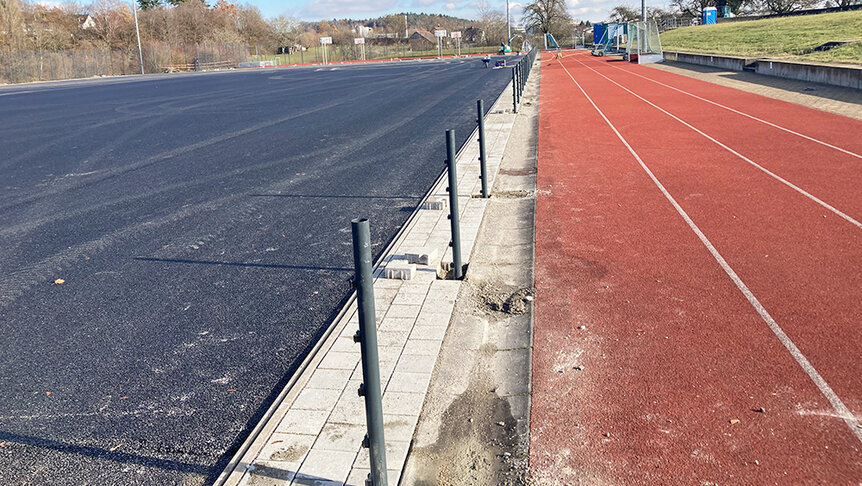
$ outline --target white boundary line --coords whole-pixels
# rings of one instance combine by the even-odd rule
[[[743,116],[786,132],[833,149],[857,158],[862,159],[862,155],[853,152],[831,144],[762,119],[708,99],[699,96],[640,74],[633,71],[608,64],[612,68],[634,75],[681,93],[711,104]]]
[[[857,228],[862,229],[862,223],[813,195],[743,155],[697,128],[674,115],[648,100],[637,94],[579,60],[575,58],[575,61],[611,82],[641,100],[672,118],[721,147],[782,183],[822,206],[838,216],[856,226]]]
[[[755,296],[708,239],[647,166],[615,127],[565,67],[561,62],[561,66],[590,103],[637,161],[650,178],[705,246],[721,267],[747,299],[761,317],[829,402],[839,417],[843,419],[857,439],[862,443],[862,431],[856,418],[807,359],[793,342],[775,321]]]

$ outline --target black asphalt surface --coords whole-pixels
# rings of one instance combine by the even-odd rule
[[[460,146],[475,127],[475,100],[482,97],[488,107],[511,79],[511,69],[482,69],[480,59],[472,59],[105,79],[0,88],[0,374],[0,484],[199,484],[213,481],[349,295],[352,266],[350,219],[369,217],[376,257],[393,237],[444,167],[446,129],[454,129]]]

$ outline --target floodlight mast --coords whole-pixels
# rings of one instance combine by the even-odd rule
[[[144,66],[142,56],[142,49],[141,45],[140,34],[138,25],[137,6],[136,2],[133,0],[132,4],[133,8],[135,25],[136,31],[138,50],[140,67],[142,75],[145,74],[144,70]]]
[[[646,21],[646,17],[645,0],[641,0],[641,21],[644,22]]]
[[[509,0],[506,0],[506,11],[507,33],[507,45],[509,45],[512,39],[511,32],[510,15],[510,11]]]

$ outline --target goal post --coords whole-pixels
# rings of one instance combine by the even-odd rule
[[[663,62],[663,55],[658,28],[655,20],[628,22],[628,33],[626,53],[626,59],[632,62],[636,62],[640,64],[650,63]]]

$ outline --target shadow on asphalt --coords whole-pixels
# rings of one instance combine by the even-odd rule
[[[46,449],[53,449],[64,453],[73,454],[124,463],[134,464],[168,470],[193,473],[204,475],[212,475],[212,467],[156,458],[118,451],[112,451],[95,447],[83,446],[32,436],[0,431],[0,440],[25,445]]]
[[[419,195],[405,196],[379,196],[339,195],[312,195],[290,194],[249,194],[253,197],[270,197],[293,198],[311,198],[334,199],[377,199],[400,200],[419,199],[424,196]]]
[[[311,271],[334,272],[354,272],[353,268],[339,267],[305,266],[297,265],[263,264],[254,263],[230,262],[199,260],[175,259],[168,259],[148,257],[134,257],[133,259],[139,261],[146,261],[162,263],[197,264],[206,265],[235,266],[241,267],[260,268],[289,269]]]

